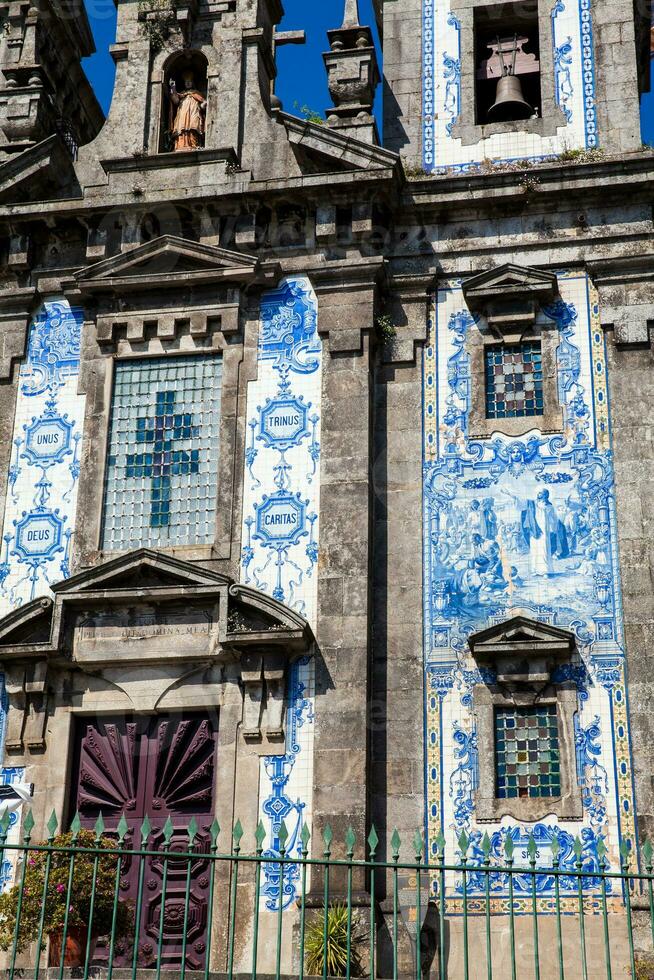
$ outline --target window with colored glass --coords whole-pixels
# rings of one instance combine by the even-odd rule
[[[543,415],[543,392],[542,352],[540,342],[535,340],[513,345],[491,345],[485,348],[486,418],[496,419],[515,418]]]
[[[530,797],[559,797],[561,793],[561,765],[556,704],[517,708],[499,708],[495,710],[495,752],[497,797],[503,799]]]
[[[122,361],[116,362],[109,434],[109,447],[104,490],[102,544],[103,549],[127,550],[139,547],[164,548],[174,546],[211,544],[215,534],[215,516],[218,479],[218,454],[222,364],[220,355],[203,355]]]

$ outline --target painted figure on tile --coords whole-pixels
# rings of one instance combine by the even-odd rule
[[[170,113],[170,126],[175,152],[197,149],[204,144],[205,120],[207,103],[205,97],[194,86],[194,76],[192,70],[188,70],[183,73],[184,90],[179,94],[174,79],[169,81]]]
[[[554,558],[564,559],[570,555],[566,530],[549,498],[549,491],[545,489],[539,491],[535,500],[521,498],[504,488],[502,492],[514,500],[520,512],[520,523],[522,535],[529,550],[531,572],[535,575],[546,576],[554,574]]]

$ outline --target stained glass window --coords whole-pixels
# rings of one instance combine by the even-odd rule
[[[548,704],[531,707],[498,708],[495,712],[495,745],[497,797],[502,799],[528,797],[557,797],[561,795],[560,754],[556,705]]]
[[[485,348],[486,408],[486,417],[497,419],[543,415],[543,382],[541,345],[539,341],[529,341],[516,345],[492,345]]]
[[[102,548],[126,550],[141,547],[164,547],[212,543],[215,532],[215,515],[218,478],[218,450],[222,363],[219,355],[152,358],[116,362],[104,494]]]

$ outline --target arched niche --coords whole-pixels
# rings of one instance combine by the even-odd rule
[[[203,132],[199,139],[199,149],[205,145],[205,136],[212,109],[208,96],[210,65],[207,55],[200,50],[188,49],[168,54],[164,59],[157,59],[151,75],[150,128],[149,148],[151,153],[175,152],[175,143],[172,130],[178,107],[171,95],[171,82],[174,82],[176,94],[181,95],[190,89],[200,94],[207,103],[204,118]]]

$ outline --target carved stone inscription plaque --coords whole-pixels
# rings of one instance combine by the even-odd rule
[[[207,657],[213,651],[218,633],[218,607],[193,607],[177,605],[141,605],[116,607],[80,614],[75,625],[73,651],[75,661],[106,663],[114,662],[191,659]]]

